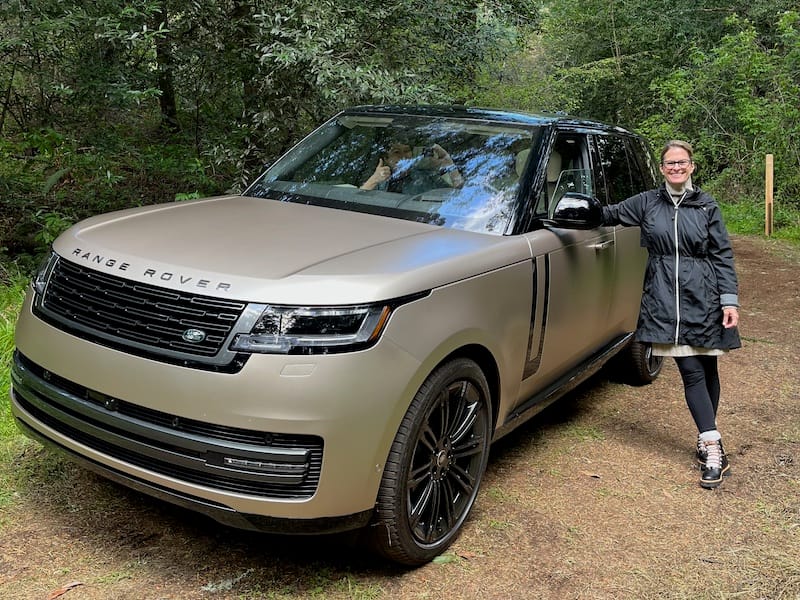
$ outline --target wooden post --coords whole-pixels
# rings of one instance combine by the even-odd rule
[[[765,167],[765,234],[768,238],[773,232],[773,195],[774,173],[774,159],[773,154],[767,154]]]

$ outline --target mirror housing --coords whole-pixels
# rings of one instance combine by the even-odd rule
[[[587,195],[568,191],[557,203],[553,213],[553,217],[544,221],[545,225],[558,228],[583,230],[596,228],[602,226],[602,206],[597,199]]]

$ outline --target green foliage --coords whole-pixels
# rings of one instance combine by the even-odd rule
[[[27,280],[17,273],[4,270],[0,265],[0,399],[0,443],[15,436],[16,431],[10,412],[10,407],[8,402],[10,383],[9,371],[14,344],[14,327],[26,288]]]
[[[46,253],[58,235],[68,228],[72,223],[68,218],[56,212],[44,212],[40,210],[35,213],[36,220],[40,225],[39,232],[34,236],[37,243],[37,249],[42,253]]]
[[[201,198],[201,195],[197,191],[186,193],[175,193],[175,201],[181,201],[192,200]]]
[[[619,123],[645,132],[656,146],[673,137],[685,138],[696,144],[700,166],[697,179],[725,202],[761,197],[764,153],[775,154],[776,204],[792,208],[800,202],[800,17],[790,0],[715,1],[591,0],[581,2],[520,0],[428,2],[405,0],[369,5],[353,0],[212,0],[186,3],[175,0],[100,0],[90,3],[71,0],[0,2],[0,256],[12,257],[28,272],[49,240],[68,223],[97,212],[243,189],[253,176],[326,117],[346,105],[365,103],[457,103],[570,113]]]
[[[371,6],[352,0],[233,0],[184,3],[176,0],[101,0],[89,3],[72,0],[26,0],[0,4],[0,210],[0,256],[21,257],[26,270],[61,226],[93,213],[150,203],[243,189],[266,163],[273,160],[328,115],[349,104],[472,101],[473,84],[485,63],[500,60],[523,40],[519,33],[531,27],[537,17],[535,0],[500,0],[491,4],[457,0],[446,5],[403,0]]]
[[[72,223],[94,214],[135,206],[173,200],[177,190],[192,190],[198,196],[222,193],[232,174],[210,167],[198,158],[190,145],[174,143],[158,145],[149,135],[147,129],[137,132],[120,127],[106,130],[102,135],[87,135],[82,141],[45,129],[31,134],[8,137],[0,142],[0,191],[3,195],[0,206],[0,259],[4,256],[14,259],[24,272],[31,273],[55,237]]]
[[[726,24],[735,30],[721,38],[718,46],[708,51],[694,47],[690,64],[654,81],[651,87],[657,94],[657,110],[641,127],[653,137],[662,134],[696,141],[695,145],[705,167],[704,177],[714,181],[721,199],[734,203],[738,198],[763,196],[764,158],[767,153],[775,154],[775,200],[800,209],[800,107],[796,100],[800,94],[800,14],[788,11],[778,20],[779,44],[767,49],[760,42],[758,32],[747,22],[731,17]]]
[[[0,97],[4,98],[0,120],[0,133],[11,124],[24,131],[60,122],[93,119],[107,111],[131,106],[154,94],[149,64],[154,39],[164,32],[158,28],[148,27],[158,3],[153,0],[135,0],[122,5],[114,0],[102,0],[90,3],[67,0],[37,0],[37,2],[9,2],[0,4],[0,80]]]
[[[526,69],[502,68],[500,77],[510,77],[511,83],[491,92],[493,97],[518,106],[528,103],[627,125],[647,135],[656,147],[673,138],[690,140],[695,146],[700,167],[695,179],[706,187],[713,187],[722,203],[763,197],[763,166],[766,153],[775,154],[775,203],[790,210],[800,208],[800,48],[800,17],[795,3],[784,0],[754,0],[748,3],[676,0],[668,3],[648,1],[591,0],[581,3],[545,2],[540,31],[527,52],[517,57],[516,64],[526,64]],[[491,89],[491,75],[485,87]]]
[[[722,203],[721,208],[729,231],[735,234],[760,236],[765,234],[765,207],[763,201],[744,200],[734,203]],[[774,208],[772,237],[789,241],[800,245],[800,211],[794,208],[775,204]]]

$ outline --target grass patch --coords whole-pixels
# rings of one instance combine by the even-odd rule
[[[10,374],[9,370],[14,344],[14,329],[26,286],[26,280],[17,273],[11,273],[0,267],[0,507],[9,503],[14,499],[14,489],[11,468],[11,458],[16,452],[24,440],[13,422],[9,402]]]
[[[14,435],[16,431],[10,412],[10,406],[7,400],[10,386],[10,375],[9,370],[14,344],[14,329],[26,286],[26,280],[17,273],[10,273],[0,268],[0,395],[3,399],[0,420],[0,440],[6,440]]]
[[[721,203],[720,207],[728,229],[731,233],[742,235],[765,236],[765,207],[763,201],[745,200],[733,203]],[[800,244],[800,211],[780,204],[775,204],[774,209],[772,237]]]
[[[605,435],[601,430],[593,426],[575,423],[577,424],[570,425],[565,431],[565,436],[584,442],[599,440],[605,440]]]

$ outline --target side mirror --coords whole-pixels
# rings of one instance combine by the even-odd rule
[[[552,227],[570,229],[593,229],[602,226],[602,207],[599,200],[590,196],[573,192],[568,192],[558,201],[554,210],[552,219],[548,219],[543,222],[548,226]]]

